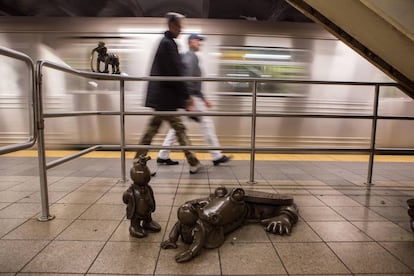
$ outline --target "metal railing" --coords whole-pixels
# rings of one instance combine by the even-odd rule
[[[397,120],[414,120],[414,117],[392,116],[378,116],[378,107],[380,86],[396,86],[395,83],[349,82],[294,80],[266,79],[258,78],[229,78],[225,77],[213,78],[191,77],[139,77],[94,73],[80,71],[48,61],[41,60],[36,63],[37,97],[37,111],[38,152],[41,187],[42,215],[39,220],[48,220],[54,217],[49,214],[47,184],[47,170],[61,164],[95,150],[104,149],[117,149],[121,151],[121,172],[122,180],[125,181],[125,150],[149,149],[194,150],[217,150],[250,152],[250,176],[249,183],[254,184],[255,152],[304,152],[308,153],[325,152],[342,152],[369,153],[369,164],[367,181],[368,185],[372,184],[372,177],[374,158],[376,153],[414,152],[412,149],[382,149],[376,148],[376,131],[378,119]],[[252,108],[250,112],[182,112],[178,111],[170,112],[157,112],[153,111],[143,112],[125,112],[125,81],[156,81],[175,81],[194,80],[216,82],[246,82],[253,83],[252,102]],[[165,147],[154,145],[127,145],[125,139],[125,116],[138,116],[141,115],[159,115],[214,116],[251,117],[251,131],[250,146],[222,146],[218,147],[204,146],[175,146]],[[256,111],[257,83],[272,82],[295,84],[345,85],[354,86],[372,86],[375,90],[372,115],[311,114],[290,113],[286,114],[282,113],[278,114],[261,113]],[[289,147],[256,147],[256,121],[258,117],[293,117],[357,119],[372,120],[370,147],[364,148],[321,148],[311,147],[307,148]],[[90,79],[120,81],[120,102],[119,111],[97,111],[54,113],[44,113],[42,101],[42,71],[44,67]],[[120,143],[116,145],[96,145],[71,155],[46,163],[44,129],[44,119],[49,118],[79,116],[88,116],[91,115],[115,115],[120,117]]]
[[[22,61],[26,64],[29,69],[30,79],[30,89],[27,93],[29,100],[29,119],[30,125],[29,136],[25,142],[13,144],[5,146],[0,147],[0,155],[17,151],[29,148],[35,144],[36,140],[37,130],[35,127],[35,118],[36,114],[35,110],[37,105],[34,103],[36,87],[35,86],[35,70],[34,63],[30,57],[24,54],[5,47],[0,47],[0,55],[6,56],[15,59]]]

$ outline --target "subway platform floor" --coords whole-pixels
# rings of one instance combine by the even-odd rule
[[[119,153],[105,153],[85,156],[48,170],[48,183],[50,211],[56,218],[46,222],[37,221],[41,211],[39,177],[36,152],[24,151],[20,153],[0,156],[0,275],[248,275],[414,275],[414,234],[411,230],[406,200],[414,197],[414,156],[379,156],[374,166],[373,185],[366,186],[368,164],[366,156],[325,155],[258,155],[255,168],[256,185],[249,184],[249,156],[236,154],[231,162],[214,167],[206,154],[203,158],[204,170],[191,176],[181,154],[172,155],[181,162],[176,166],[156,166],[154,160],[149,161],[149,167],[158,173],[149,182],[154,191],[157,206],[152,218],[162,225],[162,232],[149,234],[148,238],[138,239],[129,236],[125,207],[121,196],[131,183],[128,176],[125,183],[121,181]],[[177,219],[176,215],[177,207],[188,200],[206,196],[219,186],[236,187],[292,195],[299,209],[299,220],[288,237],[267,233],[259,223],[245,225],[227,236],[225,244],[217,249],[204,249],[200,255],[188,263],[176,264],[174,256],[187,246],[180,242],[177,249],[162,250],[160,245]],[[62,152],[48,152],[48,161],[55,159]],[[127,172],[132,162],[131,153],[127,153]]]

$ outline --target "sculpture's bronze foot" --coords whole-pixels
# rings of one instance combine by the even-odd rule
[[[152,220],[149,222],[145,222],[144,220],[142,227],[143,225],[143,228],[152,232],[159,232],[161,230],[161,226],[156,222]]]
[[[148,235],[147,231],[139,226],[137,227],[130,226],[129,231],[131,236],[137,238],[143,238],[147,236]]]

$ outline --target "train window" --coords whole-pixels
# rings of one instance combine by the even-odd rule
[[[289,48],[273,48],[251,47],[228,47],[222,46],[219,50],[219,72],[221,76],[236,78],[259,78],[268,79],[272,78],[285,79],[309,79],[307,59],[308,52],[306,50]],[[270,82],[261,82],[257,85],[259,95],[276,96],[281,96],[292,95],[292,93],[303,93],[296,87],[292,90],[293,84],[288,85],[269,81]],[[230,81],[225,83],[221,83],[219,87],[220,91],[225,92],[238,92],[233,95],[241,95],[249,93],[253,91],[253,82],[248,82]]]

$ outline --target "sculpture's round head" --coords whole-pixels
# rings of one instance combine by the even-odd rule
[[[190,226],[191,226],[195,225],[198,218],[198,214],[197,213],[194,209],[191,204],[182,204],[184,205],[180,206],[177,212],[177,216],[180,222],[185,225]]]
[[[134,182],[135,183],[139,185],[143,185],[147,184],[150,180],[151,176],[151,174],[147,166],[146,165],[147,161],[150,160],[150,156],[146,157],[145,155],[140,155],[139,158],[135,159],[134,158],[133,165],[130,170],[130,176],[131,178]]]
[[[219,187],[217,188],[216,188],[214,192],[214,196],[219,198],[223,197],[227,195],[228,191],[226,187]]]
[[[212,198],[210,202],[205,206],[204,206],[199,214],[200,219],[213,225],[227,225],[233,222],[238,220],[246,211],[246,204],[244,200],[245,194],[244,190],[241,188],[237,188],[230,191],[231,192],[226,192],[224,196],[219,196]]]

